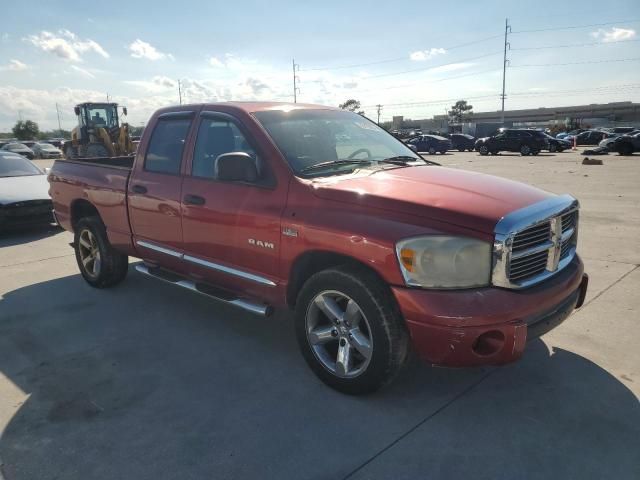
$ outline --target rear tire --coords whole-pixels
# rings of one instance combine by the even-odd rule
[[[409,337],[397,304],[386,284],[370,271],[360,267],[341,266],[322,271],[312,276],[304,285],[297,299],[295,314],[296,335],[301,352],[309,366],[324,383],[341,392],[354,395],[370,393],[389,383],[398,373],[406,360],[409,346]]]
[[[436,153],[436,149],[433,147],[429,147],[428,152],[431,155],[435,155]]]
[[[631,144],[627,143],[621,143],[618,147],[618,151],[619,155],[627,156],[632,155],[633,151],[633,147]]]
[[[520,148],[520,154],[523,156],[528,156],[531,152],[531,148],[527,145],[522,145]]]
[[[81,273],[86,282],[94,288],[106,288],[114,286],[124,280],[128,271],[128,257],[114,249],[109,242],[104,224],[98,217],[87,217],[80,219],[75,227],[74,245],[76,260]]]
[[[489,150],[487,146],[485,145],[483,145],[479,147],[478,151],[480,154],[481,155],[485,156],[489,154]]]

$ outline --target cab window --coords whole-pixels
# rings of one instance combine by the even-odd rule
[[[179,119],[160,119],[157,124],[153,132],[147,151],[144,164],[144,169],[152,172],[172,174],[178,174],[180,170],[180,166],[185,143],[191,122],[191,119],[181,118]]]

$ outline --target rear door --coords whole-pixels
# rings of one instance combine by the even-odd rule
[[[286,202],[287,187],[283,185],[277,188],[267,160],[251,137],[236,118],[224,113],[210,111],[201,113],[198,121],[197,136],[191,152],[190,169],[184,178],[182,192],[182,217],[185,260],[191,275],[232,290],[267,299],[273,294],[279,271],[280,233],[281,214]],[[259,177],[255,183],[222,181],[217,178],[215,163],[218,156],[231,152],[245,152],[254,158],[258,167]]]
[[[179,111],[159,115],[147,144],[141,145],[140,154],[145,156],[136,158],[136,165],[128,186],[128,197],[130,220],[136,248],[144,259],[156,261],[169,268],[181,270],[182,231],[181,206],[181,194],[183,171],[183,159],[185,148],[188,144],[190,131],[195,112],[187,111]]]

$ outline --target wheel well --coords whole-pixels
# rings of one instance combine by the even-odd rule
[[[94,216],[100,218],[100,214],[99,213],[95,206],[88,201],[83,199],[80,199],[73,202],[71,206],[71,220],[72,226],[74,230],[79,220],[87,217]]]
[[[295,306],[298,294],[307,280],[316,273],[331,268],[344,265],[351,265],[368,270],[381,279],[380,275],[374,269],[362,262],[352,257],[331,252],[319,251],[312,251],[302,255],[295,260],[291,268],[288,282],[286,298],[288,306],[292,308]]]

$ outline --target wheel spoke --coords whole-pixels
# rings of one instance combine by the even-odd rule
[[[340,308],[334,299],[326,295],[321,295],[323,296],[318,296],[315,300],[316,304],[323,313],[332,321],[341,321],[344,315],[344,313]]]
[[[336,371],[339,375],[346,376],[351,368],[351,347],[349,343],[345,341],[343,343],[342,341],[338,348],[336,362]]]
[[[90,254],[88,255],[82,259],[82,262],[86,269],[87,268],[88,270],[88,266],[93,260],[92,254],[91,256]]]
[[[79,239],[79,241],[80,245],[86,249],[91,250],[91,246],[87,240],[81,236]]]
[[[344,321],[348,322],[351,327],[356,327],[359,325],[361,318],[361,312],[356,302],[350,299],[347,304],[346,310],[344,314]]]
[[[309,342],[313,345],[319,345],[324,344],[336,338],[332,335],[333,327],[329,326],[325,327],[316,328],[309,332],[308,336]]]
[[[369,340],[363,333],[360,329],[356,328],[356,329],[351,330],[351,344],[365,359],[369,359],[371,356],[371,344]]]
[[[99,273],[100,269],[101,261],[99,255],[97,255],[94,257],[93,268],[93,274],[96,275]]]

